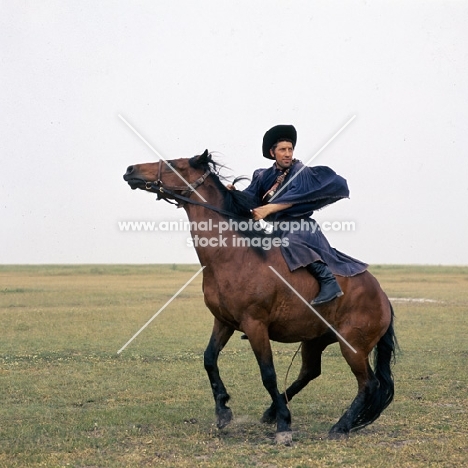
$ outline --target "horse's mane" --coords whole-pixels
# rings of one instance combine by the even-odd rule
[[[205,171],[209,170],[211,173],[211,177],[223,197],[223,209],[233,214],[232,218],[238,220],[243,220],[252,219],[251,210],[259,205],[257,201],[252,197],[238,190],[228,190],[223,182],[229,182],[227,177],[221,174],[221,169],[226,169],[225,165],[221,164],[213,159],[210,153],[207,158],[200,158],[195,156],[189,160],[190,166],[196,169],[201,169]],[[236,178],[231,182],[233,185],[241,180],[249,180],[244,176]]]
[[[265,239],[273,235],[267,234],[263,230],[255,229],[252,217],[251,210],[258,206],[258,202],[252,197],[238,190],[228,190],[223,181],[229,182],[228,178],[220,173],[221,169],[226,169],[225,165],[221,164],[213,159],[211,153],[204,157],[193,156],[189,161],[191,167],[205,171],[209,170],[211,178],[214,182],[216,187],[223,197],[223,210],[229,212],[230,216],[224,215],[228,218],[238,222],[245,221],[251,221],[245,229],[243,228],[238,231],[241,235],[251,239],[252,243],[251,248],[259,255],[264,258],[269,247],[265,248],[272,239]],[[231,183],[234,184],[241,180],[249,180],[246,176],[236,177]],[[273,236],[278,235],[276,232]],[[253,239],[258,242],[254,243]]]

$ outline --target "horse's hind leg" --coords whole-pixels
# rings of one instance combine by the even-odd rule
[[[284,393],[281,398],[288,402],[308,384],[312,380],[321,375],[321,359],[323,350],[331,343],[336,342],[336,338],[333,332],[311,340],[303,342],[301,349],[302,364],[300,372],[297,378],[286,391],[286,399]],[[263,415],[261,421],[265,423],[272,424],[276,421],[276,407],[274,401]]]
[[[215,410],[217,418],[217,427],[221,429],[230,423],[232,419],[232,411],[226,404],[230,398],[220,377],[218,365],[218,360],[219,354],[229,340],[235,330],[223,324],[215,318],[212,334],[208,345],[204,354],[204,365],[210,381],[213,394],[215,401]]]
[[[331,429],[329,433],[329,438],[332,439],[347,437],[350,431],[363,427],[371,422],[375,419],[369,412],[372,408],[372,399],[379,385],[379,383],[370,366],[368,360],[368,354],[360,349],[355,353],[340,342],[342,352],[357,380],[358,384],[358,391],[357,395],[350,406],[335,425]]]
[[[371,369],[368,359],[369,350],[359,350],[356,354],[341,342],[340,343],[342,353],[350,366],[358,381],[358,393],[350,407],[330,431],[329,438],[335,438],[345,436],[352,430],[356,430],[366,426],[376,420],[393,399],[394,393],[394,384],[391,369],[391,364],[394,357],[396,342],[393,325],[393,311],[390,305],[390,322],[384,335],[380,338],[375,347],[375,372]]]

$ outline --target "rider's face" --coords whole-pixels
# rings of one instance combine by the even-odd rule
[[[270,150],[270,154],[275,158],[277,166],[282,169],[286,169],[292,165],[293,155],[294,150],[291,142],[284,141],[279,142],[274,150]]]

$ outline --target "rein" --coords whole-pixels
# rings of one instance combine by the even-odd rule
[[[172,196],[177,199],[185,199],[190,200],[187,196],[194,192],[197,188],[203,184],[206,179],[211,173],[209,169],[200,177],[194,182],[188,185],[180,186],[164,187],[162,182],[161,175],[161,165],[160,163],[158,173],[158,179],[155,181],[149,181],[145,182],[145,189],[154,193],[158,195],[157,200],[163,199],[170,202],[162,196],[165,194]],[[176,193],[175,191],[181,191],[181,194]],[[191,202],[195,204],[201,204],[198,202]]]
[[[194,182],[188,185],[182,186],[174,186],[168,187],[163,185],[161,178],[161,165],[160,163],[158,173],[158,179],[155,181],[149,181],[145,182],[145,188],[146,190],[157,194],[157,200],[163,200],[171,204],[175,204],[178,208],[182,207],[181,202],[204,207],[208,209],[229,217],[234,218],[251,219],[223,209],[210,204],[197,201],[191,199],[190,196],[196,189],[204,183],[206,179],[211,173],[210,169],[206,169],[208,170]],[[166,198],[168,196],[174,198],[176,202],[172,202]],[[180,194],[175,191],[181,191]]]

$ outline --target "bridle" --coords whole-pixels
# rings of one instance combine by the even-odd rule
[[[145,188],[146,190],[157,194],[157,200],[163,200],[180,208],[186,203],[193,205],[201,206],[226,216],[234,218],[251,219],[223,209],[210,204],[191,199],[190,196],[197,188],[201,186],[212,172],[209,168],[194,182],[183,186],[167,186],[163,185],[161,172],[162,164],[161,161],[158,168],[158,175],[156,181],[145,181]],[[166,164],[174,171],[176,170],[167,162]],[[170,201],[167,197],[174,198],[175,202]]]
[[[199,187],[204,183],[206,179],[211,173],[210,169],[207,169],[205,173],[192,183],[182,186],[163,186],[161,171],[162,167],[162,162],[166,163],[175,173],[175,170],[169,162],[161,161],[158,168],[158,175],[156,181],[145,181],[145,189],[157,194],[157,199],[166,201],[172,204],[177,204],[179,208],[182,205],[178,202],[172,202],[165,197],[170,196],[177,200],[188,202],[194,204],[200,204],[190,200],[189,196]]]

